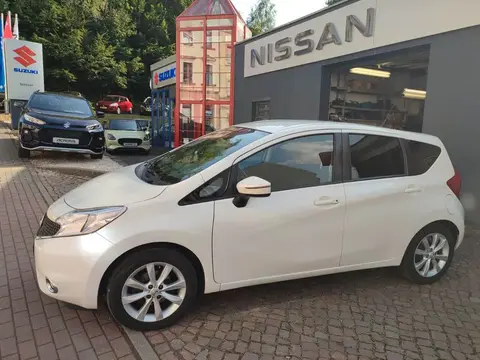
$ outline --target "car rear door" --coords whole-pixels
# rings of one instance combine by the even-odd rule
[[[345,195],[341,178],[341,133],[332,132],[293,135],[263,146],[237,159],[233,168],[231,180],[235,186],[238,181],[250,176],[257,176],[271,182],[272,192],[268,198],[250,198],[246,206],[240,208],[233,205],[232,198],[215,201],[215,214],[213,235],[214,281],[221,283],[224,289],[264,282],[314,275],[320,270],[330,269],[338,267],[341,254],[345,205]]]
[[[366,130],[361,132],[353,131],[344,131],[343,141],[344,147],[344,183],[346,198],[346,207],[345,228],[341,261],[340,266],[351,266],[365,264],[372,266],[392,265],[400,260],[403,255],[403,250],[418,229],[414,217],[425,208],[421,205],[423,187],[407,175],[405,149],[403,139]]]

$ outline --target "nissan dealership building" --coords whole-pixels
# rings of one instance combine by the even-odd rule
[[[480,167],[477,160],[480,153],[480,0],[347,0],[235,45],[235,90],[234,123],[239,123],[267,119],[299,119],[328,120],[359,123],[427,133],[440,137],[446,145],[453,162],[462,175],[464,204],[472,220],[480,219]]]

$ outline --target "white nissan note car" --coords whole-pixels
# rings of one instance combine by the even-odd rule
[[[459,200],[460,180],[441,141],[434,136],[352,124],[317,121],[275,121],[271,120],[238,125],[211,133],[152,160],[100,176],[71,191],[51,205],[43,219],[35,241],[36,274],[40,290],[53,298],[93,310],[104,297],[113,316],[125,326],[140,330],[158,329],[175,323],[195,302],[198,295],[253,285],[369,268],[396,266],[406,278],[420,284],[433,283],[445,274],[464,235],[464,211]]]

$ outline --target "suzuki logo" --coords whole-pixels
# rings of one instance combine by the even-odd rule
[[[37,55],[31,49],[26,46],[23,46],[19,48],[14,50],[13,51],[20,56],[14,57],[16,61],[25,67],[27,67],[36,63],[36,60],[32,57]]]
[[[65,122],[67,123],[64,123],[63,127],[64,125],[64,128],[68,129],[69,128],[71,124],[69,122]]]

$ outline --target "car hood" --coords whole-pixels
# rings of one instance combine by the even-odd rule
[[[89,116],[90,115],[74,114],[48,111],[35,109],[32,109],[26,113],[29,113],[27,114],[44,121],[48,124],[57,124],[62,125],[66,123],[66,122],[70,123],[71,127],[79,127],[83,128],[89,125],[98,123],[98,120],[93,115]]]
[[[102,175],[87,182],[78,187],[64,196],[65,203],[71,207],[77,209],[88,209],[101,207],[126,205],[147,200],[155,197],[161,194],[167,187],[154,185],[149,184],[139,179],[135,173],[135,169],[139,164],[123,168],[119,170]]]
[[[145,136],[145,131],[138,131],[118,130],[106,130],[105,133],[108,134],[112,134],[116,139],[127,138],[141,139],[142,141]]]

